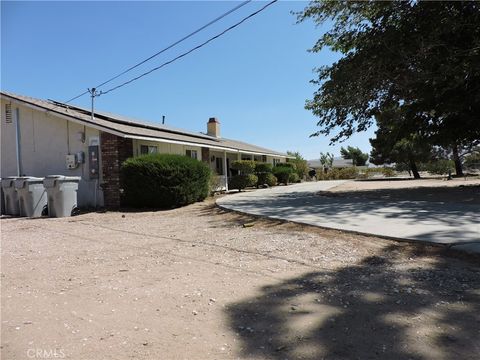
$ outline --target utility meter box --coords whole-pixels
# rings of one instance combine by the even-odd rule
[[[69,169],[73,169],[77,168],[78,164],[77,155],[75,154],[68,154],[70,155],[66,155],[66,168]]]

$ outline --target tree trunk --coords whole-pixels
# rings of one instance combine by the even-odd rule
[[[462,163],[459,156],[457,144],[454,144],[452,149],[453,153],[453,158],[455,165],[456,176],[464,176],[462,167]]]
[[[415,179],[419,179],[421,178],[419,173],[414,159],[413,156],[409,156],[409,166],[413,174],[414,178]]]

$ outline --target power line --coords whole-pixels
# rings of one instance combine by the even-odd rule
[[[149,57],[134,65],[128,68],[117,75],[116,75],[96,86],[95,88],[101,87],[127,73],[161,54],[193,36],[203,30],[244,6],[253,0],[246,0],[233,8],[214,19],[187,35],[168,46],[162,49]],[[64,102],[66,104],[83,96],[89,93],[89,90],[88,90]]]
[[[273,0],[258,10],[252,13],[238,22],[223,31],[211,38],[189,50],[174,58],[152,69],[121,84],[107,90],[99,93],[99,96],[109,93],[115,90],[133,82],[155,71],[180,59],[206,45],[212,41],[220,37],[231,30],[237,27],[252,17],[256,15],[261,12],[279,0]]]

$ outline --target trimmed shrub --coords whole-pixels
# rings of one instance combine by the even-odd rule
[[[273,168],[273,165],[269,163],[256,163],[255,170],[258,176],[259,173],[271,173]]]
[[[296,183],[300,182],[300,178],[299,176],[296,172],[289,174],[288,182],[291,183]]]
[[[229,188],[232,189],[237,189],[240,191],[248,187],[252,187],[256,185],[258,181],[258,177],[256,175],[252,174],[242,174],[240,175],[236,175],[230,178],[229,181]]]
[[[245,174],[243,175],[249,174],[253,174],[255,170],[256,164],[254,161],[250,160],[238,160],[232,162],[231,167],[233,169],[239,171],[240,174]]]
[[[291,162],[286,162],[282,163],[277,163],[275,167],[282,167],[293,168],[291,169],[296,170],[296,166],[295,163]]]
[[[210,187],[211,171],[207,165],[190,157],[168,154],[149,154],[127,159],[122,165],[121,172],[122,184],[124,191],[122,199],[125,205],[140,208],[174,208],[203,200],[209,195]]]
[[[261,173],[257,175],[258,177],[258,179],[257,186],[266,184],[267,185],[271,187],[277,185],[277,178],[271,173]]]
[[[273,168],[273,175],[277,178],[279,183],[282,183],[286,185],[288,184],[290,175],[295,171],[292,167],[284,166],[278,166],[278,165]]]

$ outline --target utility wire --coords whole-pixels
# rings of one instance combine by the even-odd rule
[[[98,96],[106,94],[133,82],[159,69],[176,61],[197,50],[206,45],[212,41],[220,37],[231,30],[237,27],[252,17],[256,15],[264,10],[279,0],[273,0],[258,10],[252,13],[238,22],[221,32],[213,37],[189,50],[174,58],[152,69],[121,84],[111,88],[105,91],[100,92]]]
[[[187,35],[168,46],[162,49],[149,57],[134,65],[130,67],[118,74],[96,86],[95,89],[105,85],[136,68],[161,54],[193,36],[203,30],[244,6],[253,0],[246,0],[233,8],[214,19]],[[89,93],[89,90],[88,90],[64,102],[66,104],[83,96]]]

